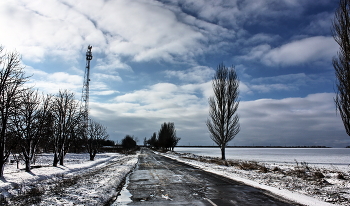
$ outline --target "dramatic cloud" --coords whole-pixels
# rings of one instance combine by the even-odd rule
[[[344,129],[339,116],[336,116],[333,99],[334,94],[328,93],[322,93],[309,95],[304,98],[288,98],[279,100],[275,99],[263,99],[251,101],[241,101],[238,113],[240,117],[241,131],[237,136],[230,144],[236,145],[320,145],[339,146],[350,143]],[[208,106],[205,104],[199,104],[194,101],[188,101],[190,95],[192,94],[183,92],[182,88],[167,84],[155,85],[147,91],[138,91],[132,94],[121,96],[116,103],[110,104],[101,104],[96,102],[92,104],[92,115],[100,119],[108,126],[111,133],[115,138],[120,140],[123,136],[131,131],[140,138],[146,137],[149,138],[153,132],[158,132],[161,123],[170,121],[174,122],[179,136],[182,137],[181,144],[187,145],[189,142],[191,145],[202,144],[212,145],[205,123],[208,116]],[[333,142],[332,135],[339,134],[342,138],[338,137],[337,142]],[[144,99],[141,104],[135,103],[140,98]],[[194,98],[192,99],[205,102],[204,98],[201,100]],[[181,102],[186,98],[187,101]]]
[[[208,115],[208,98],[213,94],[211,80],[218,64],[223,63],[227,66],[235,65],[240,81],[240,113],[242,130],[233,143],[239,145],[252,144],[345,146],[349,143],[344,132],[340,117],[336,116],[332,97],[335,77],[331,62],[338,49],[330,31],[331,23],[338,2],[331,0],[308,1],[300,0],[265,0],[261,1],[223,0],[176,0],[172,1],[154,0],[86,0],[82,4],[81,0],[20,0],[16,1],[2,0],[0,4],[0,44],[8,51],[17,50],[22,56],[23,64],[28,75],[33,75],[27,84],[46,93],[57,93],[59,89],[67,89],[74,92],[80,100],[86,63],[85,54],[88,45],[92,45],[93,58],[90,65],[90,86],[91,116],[107,125],[113,140],[121,139],[125,134],[135,135],[142,139],[157,131],[163,122],[174,122],[179,135],[182,139],[180,144],[212,145],[205,123]]]
[[[69,60],[78,56],[78,51],[89,44],[93,45],[95,52],[111,55],[131,56],[136,61],[147,61],[156,59],[173,62],[177,59],[186,59],[189,54],[195,54],[201,46],[198,41],[204,40],[202,34],[194,30],[189,26],[177,21],[174,13],[163,8],[161,4],[153,2],[120,0],[116,1],[109,1],[95,0],[93,5],[89,2],[83,4],[69,0],[64,3],[58,1],[30,1],[12,2],[5,0],[0,5],[0,28],[6,28],[8,33],[27,34],[25,35],[8,35],[0,34],[0,38],[7,47],[16,48],[22,53],[24,58],[33,61],[41,61],[47,56],[59,55]],[[116,67],[126,67],[122,65]],[[114,61],[109,63],[115,64]]]

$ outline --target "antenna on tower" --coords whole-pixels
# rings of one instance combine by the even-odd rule
[[[93,58],[91,50],[93,46],[89,45],[86,54],[86,64],[84,78],[82,93],[83,114],[84,135],[86,135],[87,130],[88,126],[89,116],[89,86],[90,76],[89,78],[90,72],[90,62],[92,59]]]

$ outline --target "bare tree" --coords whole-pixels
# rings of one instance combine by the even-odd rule
[[[102,125],[99,123],[92,120],[90,120],[90,124],[88,125],[87,138],[86,145],[88,152],[90,155],[90,160],[93,161],[97,152],[98,152],[102,145],[101,146],[101,142],[104,140],[106,140],[110,137],[109,136],[107,132],[107,128]]]
[[[38,151],[38,146],[40,141],[45,138],[48,127],[49,122],[47,118],[49,114],[49,109],[51,97],[49,94],[45,97],[39,95],[37,91],[29,89],[23,92],[19,108],[15,111],[17,111],[13,118],[14,130],[18,141],[18,145],[23,156],[25,163],[25,170],[30,173],[31,169],[31,163],[34,159]]]
[[[225,149],[229,141],[230,141],[237,135],[240,130],[239,119],[238,115],[236,113],[238,108],[239,102],[238,98],[239,94],[239,82],[238,77],[234,68],[233,67],[229,68],[225,67],[222,63],[217,68],[216,74],[214,76],[212,82],[214,93],[214,97],[209,97],[209,118],[206,123],[209,131],[211,139],[220,147],[223,161],[225,158]]]
[[[52,141],[53,144],[54,156],[53,166],[57,166],[58,162],[62,165],[64,161],[64,157],[68,151],[70,144],[70,140],[74,138],[78,135],[79,131],[80,122],[82,115],[78,102],[74,98],[74,94],[70,93],[66,90],[62,91],[59,91],[58,95],[53,98],[52,109],[52,114],[54,118]]]
[[[16,52],[9,53],[3,54],[3,49],[4,48],[0,47],[0,99],[0,177],[4,176],[3,175],[4,166],[11,152],[12,145],[11,143],[15,142],[11,140],[14,136],[10,130],[11,122],[11,118],[14,115],[20,104],[21,95],[25,88],[23,88],[23,84],[27,81],[28,77],[26,77],[24,73],[23,68],[20,64],[21,60],[20,55]]]
[[[340,114],[347,133],[350,137],[350,0],[340,0],[339,7],[336,11],[334,20],[333,21],[333,28],[332,30],[334,39],[338,43],[340,50],[338,53],[338,56],[333,58],[333,66],[335,70],[335,74],[337,79],[336,84],[336,96],[334,100],[336,104],[337,109]]]

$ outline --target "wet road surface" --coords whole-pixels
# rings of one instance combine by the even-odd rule
[[[254,188],[232,180],[213,174],[206,172],[168,158],[158,155],[147,149],[143,149],[139,158],[139,162],[137,167],[129,177],[128,183],[126,188],[131,195],[131,201],[117,204],[118,205],[194,205],[202,206],[243,205],[263,205],[274,206],[297,205],[277,197],[264,190]]]

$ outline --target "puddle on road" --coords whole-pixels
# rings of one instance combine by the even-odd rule
[[[131,198],[132,196],[132,195],[127,188],[129,184],[129,179],[132,172],[126,176],[126,178],[125,183],[119,195],[116,200],[111,206],[124,206],[128,204],[129,203],[133,202]]]

